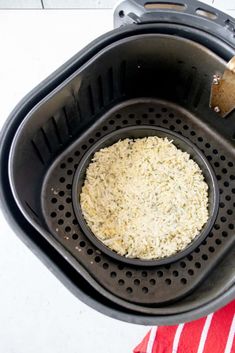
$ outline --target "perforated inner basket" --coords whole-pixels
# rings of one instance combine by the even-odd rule
[[[208,108],[211,79],[215,71],[223,71],[225,62],[205,48],[191,41],[176,37],[152,34],[133,37],[114,43],[98,54],[31,111],[18,130],[11,152],[10,165],[11,185],[17,202],[25,216],[44,233],[56,238],[63,246],[104,289],[125,301],[152,307],[175,301],[189,293],[206,277],[234,242],[234,202],[235,186],[233,129],[234,113],[224,121]],[[134,124],[139,125],[160,126],[179,133],[186,137],[201,149],[214,169],[220,190],[220,207],[213,229],[207,238],[196,250],[183,259],[170,265],[153,267],[147,269],[123,264],[102,253],[92,245],[80,229],[73,211],[71,194],[72,182],[77,165],[88,147],[110,131]]]

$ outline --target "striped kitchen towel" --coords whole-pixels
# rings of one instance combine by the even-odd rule
[[[235,332],[235,300],[223,308],[218,311],[198,320],[191,322],[174,326],[153,327],[147,334],[140,344],[134,349],[133,353],[235,353],[235,342],[234,338]]]

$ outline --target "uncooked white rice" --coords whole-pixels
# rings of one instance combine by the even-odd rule
[[[199,166],[191,159],[189,154],[180,150],[170,140],[154,136],[135,140],[129,139],[122,140],[95,153],[93,158],[86,171],[86,178],[80,196],[80,203],[85,220],[92,231],[104,244],[121,255],[132,258],[149,259],[160,259],[171,255],[185,248],[198,234],[208,219],[208,187]]]

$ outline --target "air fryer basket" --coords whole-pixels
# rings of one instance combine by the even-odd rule
[[[190,292],[208,273],[233,242],[233,215],[226,212],[232,210],[231,197],[226,192],[233,193],[233,179],[229,183],[225,174],[232,175],[233,160],[232,149],[226,148],[223,137],[199,119],[205,116],[214,115],[208,107],[210,78],[216,70],[223,70],[225,64],[221,59],[205,48],[188,40],[164,35],[152,35],[148,34],[125,39],[108,46],[42,102],[28,115],[19,128],[11,150],[10,167],[11,184],[17,201],[31,223],[33,219],[59,241],[79,261],[95,280],[110,292],[127,301],[149,305],[161,304],[176,300]],[[204,240],[203,244],[183,260],[174,264],[142,270],[141,266],[135,268],[117,262],[94,247],[83,233],[79,226],[73,211],[71,193],[72,179],[78,163],[86,149],[102,136],[122,126],[145,124],[163,126],[171,130],[176,130],[203,149],[215,169],[220,189],[220,208],[213,231],[208,240]],[[181,109],[188,100],[198,110],[197,117]],[[62,151],[54,162],[50,163],[54,150]],[[66,148],[68,138],[72,139],[75,134],[74,142]],[[88,116],[92,119],[88,124],[86,120]],[[150,100],[141,96],[154,97]],[[132,97],[139,97],[133,102]]]
[[[161,11],[157,14],[141,12],[142,0],[136,8],[136,1],[127,1],[118,6],[118,21],[135,22],[141,25],[129,25],[104,36],[92,44],[39,87],[26,101],[11,117],[2,138],[1,167],[9,161],[9,174],[1,168],[1,190],[4,206],[14,219],[15,210],[21,210],[25,237],[30,237],[35,244],[41,237],[61,255],[69,265],[83,277],[100,295],[108,299],[107,306],[114,316],[133,322],[154,323],[150,317],[155,315],[156,322],[172,323],[195,318],[222,304],[233,297],[234,268],[231,256],[225,257],[228,251],[234,251],[234,155],[234,112],[224,121],[208,107],[212,77],[215,72],[223,72],[227,61],[234,55],[232,19],[218,12],[218,20],[213,21],[196,17],[196,23],[191,13],[193,5],[190,1],[184,15],[171,11]],[[148,267],[134,266],[114,260],[91,244],[79,226],[73,210],[71,194],[72,182],[75,171],[86,150],[108,133],[131,125],[158,126],[186,137],[205,155],[215,172],[219,189],[219,210],[212,230],[206,239],[186,257],[172,264]],[[7,206],[9,198],[13,207]],[[97,296],[91,291],[94,301]],[[195,22],[200,29],[194,29]],[[128,13],[131,8],[137,10]],[[29,227],[33,227],[33,231],[29,232]],[[229,295],[223,295],[224,289]]]

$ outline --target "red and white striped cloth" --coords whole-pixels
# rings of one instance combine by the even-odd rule
[[[174,326],[154,327],[150,330],[141,343],[134,349],[133,353],[235,353],[235,342],[234,338],[235,332],[235,300],[223,308],[218,311],[198,320],[191,322]]]

